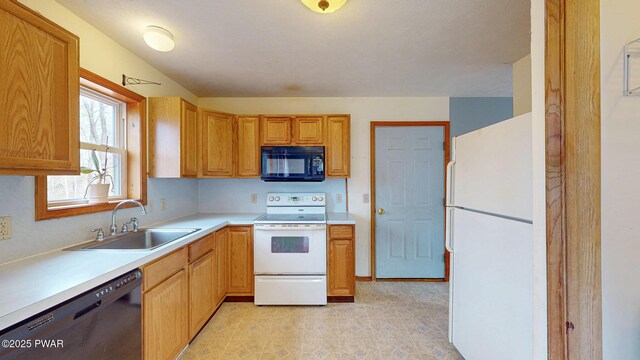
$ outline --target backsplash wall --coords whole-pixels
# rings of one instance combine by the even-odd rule
[[[12,176],[0,176],[0,216],[12,216],[12,239],[0,241],[0,264],[45,252],[74,245],[92,239],[93,235],[90,230],[101,226],[107,232],[111,219],[111,212],[104,212],[44,221],[35,221],[34,194],[34,177]],[[119,227],[124,220],[134,216],[139,218],[141,226],[148,226],[155,223],[193,214],[198,212],[198,180],[186,179],[148,179],[148,198],[147,215],[142,215],[137,208],[118,210],[117,220]],[[160,210],[160,201],[164,197],[166,206],[165,210]]]
[[[346,183],[344,179],[327,179],[323,182],[315,183],[311,182],[305,183],[293,182],[289,183],[283,182],[265,182],[258,179],[205,179],[200,181],[200,212],[239,213],[263,213],[266,209],[266,197],[268,192],[327,192],[327,212],[346,212]],[[251,194],[257,194],[257,203],[251,203]],[[337,203],[337,194],[342,195],[342,203]]]

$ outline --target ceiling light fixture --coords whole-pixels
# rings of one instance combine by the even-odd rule
[[[148,26],[143,34],[144,40],[148,46],[155,50],[163,52],[167,52],[172,50],[175,46],[173,39],[173,34],[167,30],[161,27],[155,26]]]
[[[327,13],[331,13],[341,8],[348,0],[301,0],[302,3],[314,12],[326,14]]]

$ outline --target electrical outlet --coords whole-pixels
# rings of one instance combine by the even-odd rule
[[[161,198],[160,201],[160,210],[163,211],[166,209],[166,200],[165,198]]]
[[[257,194],[253,193],[251,195],[251,203],[257,203]]]
[[[12,235],[11,217],[0,217],[0,240],[2,240],[11,239]]]
[[[336,194],[336,202],[337,204],[341,204],[343,200],[343,195],[339,193],[340,194]]]
[[[363,194],[362,200],[363,198],[363,203],[369,203],[369,194]]]

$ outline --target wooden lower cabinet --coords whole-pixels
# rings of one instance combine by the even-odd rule
[[[228,249],[229,256],[228,261],[229,265],[228,288],[228,294],[236,296],[253,296],[254,292],[253,249],[253,226],[232,226],[227,228],[229,232]]]
[[[218,305],[223,301],[228,291],[228,253],[229,231],[227,227],[218,231],[215,234],[216,258],[217,258],[216,265],[216,275],[214,299],[214,303]]]
[[[185,347],[189,340],[188,317],[189,302],[188,285],[188,276],[186,268],[178,272],[152,289],[147,291],[143,295],[143,344],[145,360],[174,360]]]
[[[328,284],[328,296],[355,297],[355,257],[354,246],[355,233],[353,225],[329,225],[328,230],[328,266],[327,270]]]
[[[216,280],[217,271],[215,251],[211,251],[189,265],[189,338],[192,339],[206,323],[213,313],[217,304],[215,301]]]

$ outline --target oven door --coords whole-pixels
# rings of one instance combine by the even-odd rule
[[[286,224],[260,225],[256,224],[254,236],[254,269],[256,275],[271,274],[269,275],[284,274],[309,275],[319,275],[326,274],[326,224]]]

